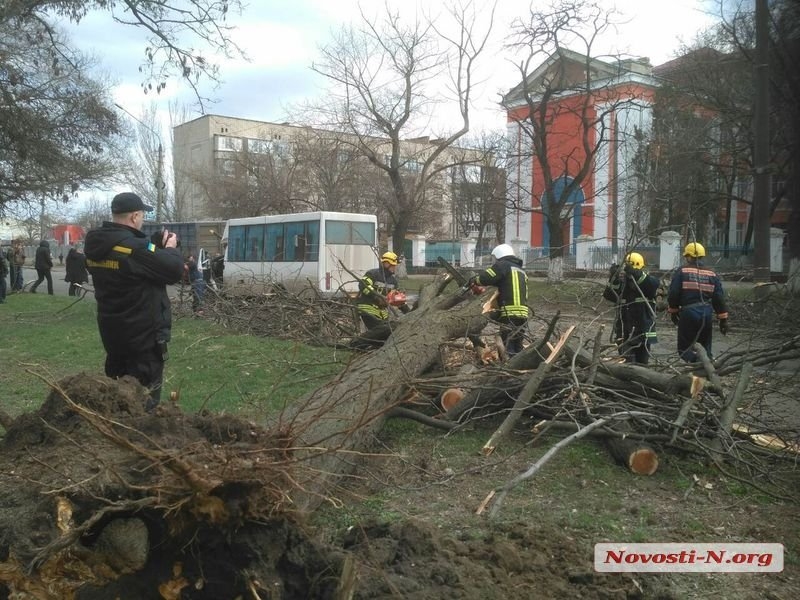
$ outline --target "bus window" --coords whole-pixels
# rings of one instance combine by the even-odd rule
[[[316,262],[319,260],[319,222],[317,221],[306,223],[305,242],[305,261]]]
[[[297,223],[285,223],[284,256],[284,261],[300,261],[304,260],[305,246],[305,222]]]
[[[367,245],[374,246],[375,242],[375,227],[374,223],[348,222],[342,221],[326,220],[326,244],[344,244]]]
[[[246,228],[245,242],[246,248],[246,255],[245,260],[249,262],[260,262],[263,256],[264,240],[264,225],[248,225]]]
[[[245,226],[231,226],[228,235],[228,261],[233,262],[240,262],[245,260]]]
[[[278,223],[274,224],[267,224],[266,229],[265,260],[271,262],[278,261],[282,261],[284,252],[283,246],[284,242],[284,228],[283,224]]]

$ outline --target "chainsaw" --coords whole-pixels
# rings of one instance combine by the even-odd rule
[[[479,295],[485,292],[485,287],[472,283],[457,269],[443,257],[438,257],[437,260],[440,265],[445,269],[450,276],[460,287],[456,295],[464,295],[471,291],[475,295]]]

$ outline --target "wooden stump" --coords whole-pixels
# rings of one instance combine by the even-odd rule
[[[651,475],[655,473],[658,467],[659,461],[656,451],[651,447],[638,441],[625,439],[615,439],[608,442],[608,446],[612,455],[618,463],[625,466],[632,472],[639,475]]]

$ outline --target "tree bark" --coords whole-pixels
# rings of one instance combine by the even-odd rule
[[[368,450],[390,410],[401,401],[406,392],[405,386],[398,384],[398,380],[416,378],[439,359],[439,347],[442,342],[482,330],[488,318],[482,314],[482,298],[468,295],[454,308],[452,296],[431,299],[423,291],[419,308],[403,316],[383,346],[370,354],[356,358],[337,378],[296,402],[283,413],[279,426],[290,431],[294,437],[298,455],[304,459],[307,469],[296,474],[301,492],[292,499],[296,508],[303,511],[311,511],[324,501],[339,480],[355,470],[353,452]]]

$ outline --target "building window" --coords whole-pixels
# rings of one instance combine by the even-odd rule
[[[216,140],[215,149],[218,151],[241,151],[243,147],[243,142],[242,138],[227,136],[216,136],[215,142]]]

